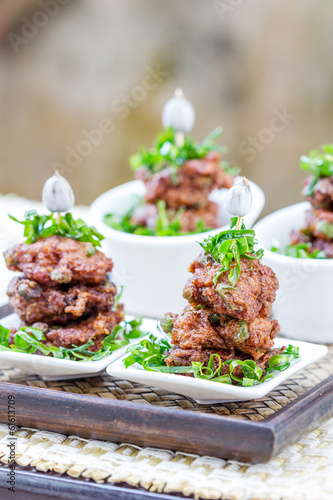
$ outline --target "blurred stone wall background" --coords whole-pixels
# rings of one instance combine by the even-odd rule
[[[127,158],[142,145],[150,146],[161,125],[161,109],[177,86],[181,86],[196,108],[197,120],[193,135],[199,140],[219,124],[224,128],[223,143],[229,147],[228,158],[242,167],[242,172],[265,190],[267,201],[265,213],[299,200],[300,182],[304,175],[298,167],[299,156],[322,143],[332,141],[333,107],[333,5],[332,0],[158,0],[37,0],[0,0],[0,145],[0,193],[14,192],[27,197],[39,199],[42,185],[58,163],[75,190],[77,202],[89,204],[102,192],[132,178]]]

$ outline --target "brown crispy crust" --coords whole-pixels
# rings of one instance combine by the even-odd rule
[[[234,178],[226,173],[220,166],[221,158],[219,152],[210,152],[205,158],[199,159],[187,160],[182,167],[177,168],[177,185],[173,182],[172,170],[169,166],[155,174],[151,175],[144,166],[136,171],[136,177],[143,181],[147,188],[145,199],[148,203],[154,203],[158,200],[164,200],[168,208],[172,208],[177,209],[183,206],[195,208],[202,208],[206,206],[208,201],[207,198],[210,192],[215,189],[226,188],[230,188],[233,184]]]
[[[115,286],[112,282],[107,281],[102,284],[90,285],[80,284],[69,287],[65,285],[59,285],[55,287],[49,287],[37,283],[22,276],[13,278],[9,285],[7,293],[9,297],[9,302],[23,322],[27,324],[31,324],[37,322],[43,322],[49,324],[63,324],[72,320],[76,320],[94,313],[111,311],[117,291]]]
[[[99,349],[101,342],[105,336],[112,332],[113,328],[123,320],[123,306],[118,306],[116,310],[105,314],[99,313],[84,320],[70,323],[60,327],[50,326],[45,323],[34,323],[32,327],[41,329],[43,331],[46,338],[46,344],[51,344],[60,348],[60,346],[70,348],[74,345],[76,346],[80,346],[88,342],[90,339],[95,341],[95,344],[89,349],[95,351]]]
[[[23,272],[27,278],[47,286],[55,286],[60,284],[79,283],[102,283],[105,279],[106,274],[111,271],[113,265],[112,260],[106,257],[103,253],[98,250],[92,255],[88,256],[93,246],[91,244],[77,241],[72,239],[58,236],[51,236],[51,237],[40,239],[34,243],[28,245],[23,243],[15,246],[4,252],[7,267],[11,270]]]
[[[317,224],[323,221],[333,225],[333,212],[328,211],[323,209],[318,208],[316,209],[311,209],[306,212],[306,229],[310,231],[315,238],[320,238],[326,240],[332,239],[324,233],[320,231],[320,227]]]
[[[192,263],[189,269],[192,275],[188,280],[184,288],[183,296],[192,305],[198,305],[203,304],[218,313],[251,322],[259,315],[263,317],[267,317],[271,314],[271,309],[278,287],[278,281],[273,271],[268,267],[263,265],[257,260],[250,261],[241,257],[241,274],[239,279],[234,288],[227,288],[218,293],[216,287],[220,284],[230,287],[228,279],[229,272],[222,273],[216,286],[213,281],[214,275],[220,270],[221,265],[215,261],[212,257],[202,252],[200,256]]]
[[[313,196],[305,198],[316,208],[322,208],[333,212],[333,177],[324,177],[319,179],[314,188]],[[308,187],[313,180],[313,176],[308,176],[303,182],[303,187],[302,193],[305,197]]]
[[[255,360],[261,357],[263,353],[269,351],[274,345],[274,339],[280,329],[277,320],[270,321],[268,318],[261,317],[257,317],[249,323],[223,315],[216,315],[213,310],[206,308],[195,309],[188,306],[181,315],[173,319],[173,326],[171,339],[173,344],[178,346],[182,349],[212,349],[216,352],[221,350],[227,352],[233,352],[237,350],[253,357]]]

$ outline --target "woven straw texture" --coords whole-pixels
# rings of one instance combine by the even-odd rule
[[[211,413],[256,421],[260,421],[271,415],[312,388],[327,377],[333,374],[333,345],[329,350],[329,355],[320,361],[297,373],[263,398],[253,401],[248,401],[233,403],[227,403],[211,405],[199,405],[192,399],[157,388],[144,386],[134,382],[112,378],[106,375],[83,379],[59,381],[45,381],[37,376],[28,376],[19,370],[12,369],[0,371],[0,382],[7,382],[67,392],[111,399],[119,399],[144,404],[148,404],[170,408],[174,408],[207,413]]]
[[[96,482],[125,483],[132,486],[140,486],[153,492],[174,493],[206,499],[253,500],[333,500],[333,418],[296,443],[284,449],[282,453],[267,464],[253,465],[232,461],[149,448],[142,448],[132,445],[84,439],[79,437],[21,428],[17,432],[16,460],[19,465],[35,468],[40,471],[66,473],[70,476],[88,478]],[[333,346],[327,357],[286,381],[273,392],[257,401],[200,406],[190,399],[161,390],[103,376],[94,378],[55,382],[46,382],[35,376],[28,377],[18,370],[0,370],[0,381],[77,393],[173,408],[182,408],[186,411],[196,411],[228,415],[232,418],[241,418],[256,421],[265,419],[333,373]],[[0,462],[8,463],[8,427],[0,424]]]

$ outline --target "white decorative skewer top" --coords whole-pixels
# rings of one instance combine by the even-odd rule
[[[44,185],[42,193],[42,202],[50,212],[56,212],[60,213],[69,211],[73,208],[75,201],[74,193],[70,185],[67,180],[56,171],[54,175],[47,180]]]
[[[242,180],[229,189],[226,198],[226,206],[227,210],[230,214],[238,217],[237,230],[241,228],[242,221],[242,217],[248,214],[251,208],[252,202],[252,195],[250,186],[248,180],[244,177]]]
[[[185,98],[183,91],[179,88],[177,88],[172,98],[165,104],[162,114],[162,122],[164,128],[172,127],[175,131],[176,136],[175,137],[177,147],[182,147],[184,143],[185,134],[191,131],[195,123],[195,111],[190,101]]]

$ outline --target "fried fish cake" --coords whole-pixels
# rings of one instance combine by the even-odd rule
[[[42,330],[46,339],[46,344],[51,344],[58,347],[70,348],[74,346],[80,346],[87,343],[90,340],[94,340],[94,345],[89,349],[95,351],[100,349],[103,338],[111,333],[114,327],[122,321],[124,316],[122,306],[118,306],[117,309],[108,313],[99,313],[81,321],[72,322],[62,326],[51,326],[41,322],[34,323],[32,327]]]
[[[112,260],[107,257],[90,243],[82,242],[69,238],[57,236],[52,236],[35,241],[37,242],[30,244],[21,243],[4,252],[5,261],[7,266],[10,270],[23,272],[27,278],[47,286],[55,286],[60,284],[79,283],[102,283],[105,279],[106,274],[112,270],[113,265]]]
[[[252,356],[255,360],[273,347],[275,337],[279,331],[279,323],[275,320],[271,321],[267,318],[259,316],[248,323],[246,321],[232,318],[228,316],[218,314],[207,308],[202,308],[196,309],[188,306],[179,317],[172,319],[172,330],[171,337],[172,343],[178,346],[182,349],[212,349],[216,351],[222,350],[227,352],[237,350]]]
[[[306,212],[306,228],[315,238],[319,238],[327,240],[333,239],[333,212],[323,209],[318,208],[314,209],[311,209]]]
[[[168,208],[178,209],[182,206],[197,208],[202,208],[206,206],[209,193],[215,189],[225,188],[229,188],[233,185],[234,177],[226,173],[220,166],[221,158],[219,152],[211,151],[205,158],[188,160],[181,166],[177,168],[176,175],[171,167],[167,167],[160,171],[152,175],[143,167],[137,170],[136,176],[146,184],[146,190],[145,201],[152,204],[158,200],[164,200]]]
[[[191,265],[189,270],[193,275],[188,279],[183,292],[183,297],[193,306],[202,304],[220,314],[251,322],[259,315],[267,318],[271,314],[272,304],[274,302],[278,285],[278,281],[274,272],[268,267],[262,264],[257,260],[249,260],[245,258],[241,258],[241,274],[234,288],[228,280],[229,272],[225,272],[218,278],[216,286],[213,280],[216,273],[221,269],[221,265],[210,256],[202,252],[199,257]]]
[[[308,197],[306,196],[309,186],[313,180],[313,176],[310,176],[305,179],[303,183],[304,187],[303,188],[302,193],[312,205],[313,207],[318,208],[322,208],[326,210],[333,211],[333,176],[320,178],[314,187],[312,196]]]
[[[117,293],[115,285],[107,280],[101,284],[92,285],[78,284],[73,286],[61,285],[49,287],[28,279],[22,276],[12,278],[7,293],[9,297],[9,302],[23,322],[27,324],[31,324],[37,322],[43,322],[49,324],[63,324],[69,321],[79,319],[83,316],[87,316],[99,312],[106,312],[111,310]]]

